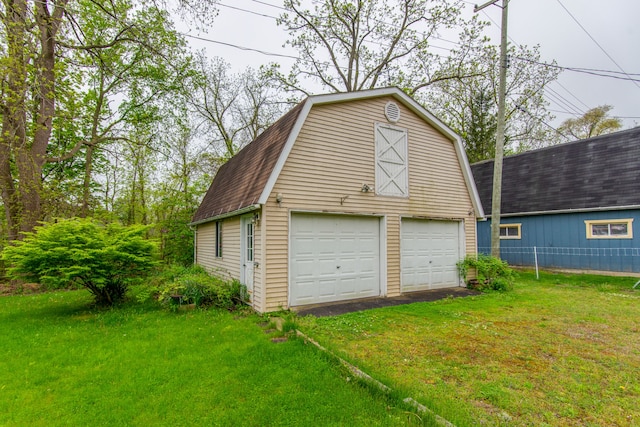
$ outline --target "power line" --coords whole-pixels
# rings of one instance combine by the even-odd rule
[[[491,16],[484,10],[482,10],[483,13],[492,24],[499,28],[500,26],[499,24],[495,22]],[[581,104],[586,105],[585,103],[581,101],[578,97],[563,86],[562,86],[564,90],[581,103]],[[520,47],[522,46],[510,36],[509,35],[509,40],[517,46]],[[473,2],[464,0],[463,2],[471,5],[475,5],[474,4]],[[564,98],[561,94],[556,95],[562,99],[564,99]],[[560,83],[556,81],[557,82],[551,82],[560,85]],[[569,102],[568,100],[565,102]]]
[[[606,70],[575,67],[569,67],[539,62],[524,58],[516,57],[515,59],[526,61],[548,67],[552,67],[568,71],[590,74],[601,77],[606,77],[632,81],[636,84],[640,79],[635,79],[630,76],[640,76],[640,74],[632,74],[626,73],[623,69],[621,72],[610,70]],[[234,48],[239,50],[255,52],[263,55],[298,60],[304,60],[297,56],[277,53],[230,43],[182,33],[186,37]],[[550,88],[547,88],[551,97],[555,103],[564,104],[564,107],[576,112],[568,114],[583,115],[584,111],[560,94]],[[265,18],[276,20],[275,16],[221,3],[217,5],[231,9]],[[287,9],[261,0],[250,0],[250,1],[277,9],[287,11]],[[557,84],[576,100],[588,109],[587,105],[569,90],[558,82],[552,82]],[[461,43],[435,36],[432,36],[432,38],[458,45]],[[451,52],[452,49],[440,46],[431,45],[432,48],[439,49]],[[483,12],[494,25],[498,25],[484,10]],[[377,22],[386,25],[391,25],[381,20],[374,20]],[[515,45],[520,46],[512,37],[508,37]],[[372,41],[372,43],[384,46],[383,43]],[[627,77],[617,76],[614,74],[622,74]],[[464,1],[464,3],[473,4],[469,1]],[[616,63],[619,68],[621,67]]]
[[[640,74],[629,74],[625,72],[620,72],[608,70],[603,70],[586,68],[574,67],[561,66],[556,64],[550,64],[532,60],[527,58],[519,57],[515,57],[514,59],[536,64],[551,68],[555,68],[567,71],[589,74],[597,76],[610,78],[628,81],[636,82],[640,82],[640,78]],[[627,77],[625,77],[614,74],[622,74]],[[635,78],[630,76],[638,76],[639,78]]]
[[[616,115],[614,116],[607,116],[614,119],[640,119],[640,116],[624,116]],[[562,110],[548,109],[549,111],[562,114],[574,115],[575,117],[575,114],[571,112]]]
[[[192,36],[189,37],[237,48],[242,50],[251,51],[255,51],[265,55],[274,56],[283,56],[279,54],[275,54],[256,49],[236,45],[219,41]],[[250,14],[275,20],[279,19],[274,16],[252,11],[244,8],[218,3],[218,5],[231,9]],[[256,3],[276,8],[281,10],[288,11],[288,9],[258,0],[250,0]],[[430,37],[434,39],[458,45],[460,45],[460,43],[443,38],[432,35]],[[446,47],[430,44],[430,48],[443,50],[449,52],[453,50]],[[369,43],[376,44],[384,48],[390,47],[381,42],[373,41],[369,41]],[[372,19],[373,21],[390,27],[394,27],[385,21]],[[285,56],[285,57],[289,57],[295,59],[302,60],[300,57]],[[434,54],[435,56],[442,57],[446,56]],[[317,0],[313,2],[317,4]]]
[[[281,6],[276,5],[268,3],[263,1],[257,0],[249,0],[252,1],[252,2],[264,5],[278,9],[287,11],[287,9]]]
[[[555,83],[559,86],[566,92],[570,95],[577,101],[581,104],[587,109],[591,108],[580,99],[578,98],[562,84],[558,81],[556,79]]]
[[[317,61],[306,60],[298,56],[276,53],[254,48],[239,45],[203,37],[191,35],[186,33],[178,32],[183,36],[194,39],[214,44],[222,45],[240,50],[255,52],[267,56],[279,57],[297,60],[310,64],[314,63]],[[320,62],[325,65],[336,66],[336,65],[327,61]],[[373,43],[384,47],[383,43],[375,42],[371,42]],[[342,71],[348,71],[348,68],[340,67]],[[435,46],[432,47],[446,50],[446,48]],[[442,57],[442,55],[433,54],[436,56]]]
[[[574,115],[579,116],[585,113],[584,111],[550,87],[545,88],[545,93],[547,97],[558,105],[573,112]]]
[[[225,5],[227,4],[217,3],[221,6],[240,11],[276,20],[279,18],[274,16],[256,12],[246,9],[235,6]],[[257,0],[249,0],[253,2],[282,10],[289,13],[289,10],[283,7],[271,4],[263,1]],[[429,35],[429,37],[433,39],[438,40],[456,45],[461,46],[461,43],[441,37],[434,35]],[[395,26],[385,21],[377,19],[371,19],[371,21],[384,25],[390,28],[395,28]],[[431,47],[449,51],[453,50],[443,47],[439,46],[431,45]],[[319,2],[318,0],[314,0],[313,3],[318,4]],[[426,36],[427,34],[421,33],[422,36]]]
[[[300,59],[299,57],[290,55],[276,53],[264,51],[259,49],[242,46],[231,43],[201,37],[179,32],[182,35],[186,37],[212,43],[226,46],[245,51],[250,51],[259,53],[268,56],[280,57],[292,59]]]
[[[575,116],[576,114],[572,112],[563,110],[549,109],[548,110],[548,111],[556,113],[572,115]]]
[[[516,57],[516,59],[530,62],[549,67],[553,67],[564,70],[577,72],[592,73],[595,75],[601,75],[605,77],[620,78],[608,74],[622,74],[628,77],[625,80],[637,81],[630,76],[640,76],[640,73],[626,73],[624,70],[620,71],[597,69],[578,67],[570,67],[533,61],[525,58]],[[257,12],[243,8],[220,3],[217,5],[258,16],[276,20],[279,17]],[[279,9],[279,10],[288,11],[287,9],[281,6],[275,5],[259,0],[249,0],[255,3],[260,4]],[[455,41],[435,36],[430,36],[434,39],[453,44],[460,45],[460,43]],[[451,51],[451,49],[435,45],[431,45],[432,48]],[[493,24],[498,25],[484,10],[483,12]],[[389,26],[392,25],[380,20],[374,20],[372,21]],[[508,37],[515,45],[520,46],[512,37]],[[382,43],[374,42],[376,44],[385,47]],[[469,1],[464,1],[464,3],[473,4]],[[563,87],[570,95],[575,96]],[[576,100],[581,102],[576,96]],[[604,74],[595,74],[597,73],[606,73]],[[317,0],[313,3],[318,3]]]
[[[570,141],[570,138],[546,122],[546,121],[539,117],[537,117],[532,114],[522,106],[516,104],[516,108],[520,111],[526,114],[533,119],[543,124],[555,132],[559,135],[563,137],[568,141]]]
[[[277,17],[275,16],[270,15],[261,13],[246,9],[221,3],[217,3],[218,6],[226,7],[226,8],[235,10],[251,14],[262,17],[271,18],[269,19],[277,20]]]
[[[600,49],[628,78],[628,80],[632,81],[640,89],[640,83],[639,85],[640,80],[632,79],[625,71],[615,60],[597,41],[586,29],[568,9],[564,5],[560,0],[556,0],[560,5],[578,25],[589,37]]]

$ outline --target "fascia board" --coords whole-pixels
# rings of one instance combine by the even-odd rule
[[[625,210],[640,210],[640,205],[630,205],[626,206],[609,206],[589,208],[564,209],[541,211],[536,211],[512,213],[507,213],[499,215],[502,218],[529,216],[551,215],[556,214],[567,214],[578,213],[599,212],[616,211]],[[487,219],[493,216],[490,214],[486,216]]]
[[[257,210],[261,208],[261,204],[254,204],[234,211],[228,212],[215,216],[203,219],[198,221],[192,222],[187,225],[194,226],[227,218],[251,212]]]

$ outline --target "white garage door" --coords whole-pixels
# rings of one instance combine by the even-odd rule
[[[380,253],[379,218],[331,215],[293,214],[291,221],[290,286],[290,305],[295,306],[375,296],[380,295]]]
[[[456,264],[461,258],[459,231],[460,223],[455,221],[438,221],[403,219],[401,226],[401,254],[402,292],[406,292],[451,287],[459,286],[459,277]]]

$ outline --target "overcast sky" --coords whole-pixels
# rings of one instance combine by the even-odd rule
[[[580,115],[590,108],[605,104],[614,106],[611,115],[623,118],[624,128],[640,126],[640,0],[510,0],[508,30],[510,42],[529,46],[539,44],[543,62],[555,60],[559,66],[614,71],[616,78],[566,71],[562,72],[558,82],[551,84],[546,94],[551,110],[557,118],[553,123],[555,127],[564,119]],[[263,51],[268,53],[294,56],[296,51],[283,47],[288,34],[276,24],[274,17],[281,13],[282,0],[221,0],[218,16],[206,33],[190,31],[192,35],[214,40],[221,43],[205,42],[189,39],[195,48],[205,48],[210,56],[221,56],[239,71],[249,66],[256,68],[269,62],[280,62],[285,71],[294,60],[224,45],[220,43]],[[484,21],[493,21],[488,33],[494,43],[499,43],[501,8],[491,5],[479,13]],[[467,1],[464,13],[470,17],[475,2]],[[433,45],[448,46],[434,39]],[[487,0],[479,0],[477,4],[482,4]],[[622,68],[629,76],[622,74]]]

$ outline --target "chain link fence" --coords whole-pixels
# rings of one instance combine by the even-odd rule
[[[640,248],[595,248],[573,247],[518,247],[510,246],[500,248],[501,257],[510,264],[522,266],[536,266],[552,268],[558,268],[631,272],[640,272]],[[479,252],[487,254],[491,252],[491,247],[478,247]]]

